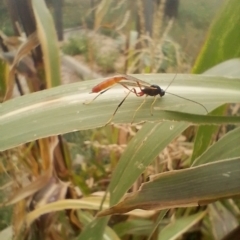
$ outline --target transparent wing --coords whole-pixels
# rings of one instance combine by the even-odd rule
[[[137,82],[141,84],[139,85],[146,87],[150,87],[150,84],[142,80],[132,76],[125,74],[121,74],[123,77],[125,79],[120,82],[125,82],[129,83],[129,86],[131,81],[132,82],[134,83],[130,86],[135,86],[134,85],[135,82],[138,87]]]

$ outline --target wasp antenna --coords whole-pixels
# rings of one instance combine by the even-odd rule
[[[166,92],[167,90],[171,85],[175,79],[177,75],[177,72],[174,77],[171,81],[167,87],[164,91]]]
[[[171,93],[167,92],[169,94],[180,98],[185,100],[190,101],[199,105],[204,108],[208,115],[208,113],[209,113],[206,107],[202,104],[198,102],[184,97]]]

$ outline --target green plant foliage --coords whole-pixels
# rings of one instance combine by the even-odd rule
[[[6,63],[1,60],[0,61],[0,98],[2,103],[2,100],[4,97],[6,90],[6,75],[5,77],[6,71]]]
[[[47,9],[46,5],[44,1],[32,0],[33,12],[34,10],[38,31],[38,37],[41,44],[41,46],[43,53],[44,59],[45,75],[47,88],[48,88],[60,85],[61,81],[60,80],[60,62],[58,46],[57,41],[57,37],[55,29],[53,20],[48,9]]]
[[[211,125],[207,126],[199,126],[195,139],[194,144],[194,148],[192,156],[192,161],[193,161],[204,152],[205,152],[208,147],[211,143],[213,139],[212,140],[212,135],[218,130],[218,126],[214,125]],[[226,109],[224,107],[220,106],[221,107],[217,108],[211,112],[211,115],[223,115],[226,111]]]
[[[170,164],[161,162],[159,153],[170,148],[169,144],[190,125],[240,123],[239,116],[221,116],[224,111],[215,108],[227,103],[240,103],[240,87],[239,60],[235,59],[214,67],[215,71],[204,75],[178,74],[163,98],[157,97],[153,109],[153,117],[150,112],[153,101],[153,97],[148,97],[137,113],[132,125],[116,125],[120,123],[130,123],[136,110],[145,100],[131,93],[113,119],[117,130],[112,126],[104,127],[118,105],[126,95],[127,90],[118,84],[88,105],[84,103],[93,99],[97,95],[89,93],[94,86],[105,79],[99,79],[55,87],[60,84],[60,66],[58,46],[53,22],[43,0],[32,0],[39,38],[43,52],[47,84],[50,89],[16,98],[0,104],[0,151],[9,150],[4,152],[0,156],[2,171],[10,175],[13,182],[20,171],[24,179],[37,181],[45,169],[41,165],[47,152],[42,149],[43,156],[37,151],[37,147],[42,147],[43,140],[49,141],[49,147],[54,155],[56,164],[60,157],[52,146],[50,136],[68,133],[61,144],[66,151],[63,162],[66,166],[61,184],[68,188],[67,197],[76,190],[76,199],[65,199],[57,201],[48,201],[27,214],[20,222],[23,226],[32,223],[36,218],[39,223],[44,218],[58,211],[52,227],[54,237],[61,239],[98,240],[105,239],[118,240],[122,238],[138,240],[143,238],[164,240],[180,238],[184,233],[191,234],[192,226],[198,222],[198,230],[206,237],[206,230],[212,235],[211,230],[224,229],[224,221],[231,221],[227,228],[214,236],[222,237],[236,225],[239,208],[239,202],[232,200],[224,205],[210,204],[207,211],[197,205],[221,199],[239,195],[239,127],[226,134],[216,143],[211,138],[215,130],[215,125],[208,128],[202,127],[197,136],[192,160],[193,168],[186,157],[181,155],[171,169]],[[235,0],[228,0],[212,26],[206,43],[193,71],[200,72],[224,60],[239,55],[238,43],[239,35],[238,23],[239,19],[238,13],[240,9]],[[102,51],[98,50],[104,46],[90,45],[92,38],[82,34],[79,38],[72,38],[63,47],[64,52],[71,55],[80,54],[84,55],[87,61],[95,60],[105,73],[113,71],[115,62],[119,57],[118,49]],[[107,16],[111,19],[119,9],[123,10],[126,4],[121,1],[101,1],[97,7],[96,25],[99,31]],[[122,212],[137,208],[166,209],[161,212],[154,211],[148,212],[136,210],[143,215],[134,215],[96,218],[103,194],[100,190],[110,193],[100,208],[109,212],[108,208]],[[201,1],[192,4],[190,16],[194,18],[194,7],[198,6],[194,24],[201,28],[207,25],[212,11],[207,7],[214,2]],[[141,74],[135,76],[151,84],[158,84],[165,90],[176,74]],[[169,58],[166,68],[177,61],[177,55],[171,44],[163,44],[163,54]],[[8,235],[14,235],[9,227],[9,212],[4,216],[5,207],[0,224],[5,230],[0,233],[1,239],[8,239]],[[32,193],[19,185],[19,190],[25,194],[14,198],[15,202]],[[168,209],[185,206],[198,206],[198,208]],[[82,1],[82,6],[89,6],[93,1]],[[97,197],[84,197],[90,193],[101,194]],[[26,167],[35,161],[32,165],[35,171],[31,176],[31,169]],[[205,107],[187,100],[183,97],[202,103]],[[117,154],[111,149],[108,144],[120,150]],[[5,82],[1,81],[1,91],[5,90]],[[38,144],[24,144],[38,139]],[[31,225],[26,232],[38,227]],[[176,165],[176,170],[163,173],[162,171],[172,170]],[[100,147],[93,146],[95,139]],[[133,192],[124,197],[130,188]],[[74,7],[73,1],[65,3]],[[177,94],[184,98],[179,98],[169,93]],[[183,143],[190,145],[189,150],[192,144],[188,141]],[[70,209],[76,210],[68,215]],[[7,156],[8,164],[3,160]],[[57,167],[53,172],[58,174]],[[78,23],[83,20],[79,16]],[[210,114],[206,114],[205,106]],[[145,182],[149,174],[150,180]],[[87,132],[82,130],[94,129]],[[86,139],[91,143],[85,144]],[[83,158],[77,159],[78,154]],[[76,159],[80,161],[74,165]],[[141,176],[143,180],[139,183]]]
[[[19,144],[35,140],[46,136],[75,131],[95,128],[104,126],[107,122],[118,105],[121,102],[125,95],[124,89],[120,86],[110,90],[88,106],[82,103],[90,100],[94,97],[88,93],[93,86],[101,81],[97,80],[94,81],[90,81],[65,85],[36,93],[29,94],[3,103],[0,109],[0,124],[6,126],[0,129],[0,149],[3,150],[13,147]],[[179,88],[181,88],[181,96],[200,102],[210,111],[214,108],[227,102],[240,102],[240,83],[239,79],[224,78],[204,76],[184,75],[178,75],[175,85],[170,88],[172,93],[178,94]],[[204,108],[190,101],[167,94],[162,98],[155,102],[153,117],[150,113],[152,101],[150,97],[143,106],[137,113],[134,122],[137,123],[143,121],[160,121],[164,120],[192,122],[202,124],[224,123],[232,118],[223,118],[218,120],[217,117],[212,116],[190,115],[193,114],[207,114]],[[128,123],[132,121],[133,112],[139,107],[143,100],[132,94],[124,103],[117,113],[114,119],[114,123]],[[136,75],[141,79],[157,84],[164,84],[165,87],[174,76],[173,74],[153,74],[149,75]],[[233,118],[235,123],[239,121],[238,118]],[[221,93],[220,95],[216,90],[216,85]],[[166,110],[177,111],[177,112],[164,111]],[[180,111],[184,113],[176,113]],[[188,112],[187,116],[184,112]]]
[[[8,13],[6,3],[5,5],[4,1],[1,1],[0,4],[0,15],[1,31],[2,31],[9,36],[10,34],[10,36],[14,34],[10,19],[8,16]]]
[[[110,51],[103,53],[103,51],[98,51],[96,54],[96,63],[102,68],[103,72],[107,73],[112,72],[113,72],[115,68],[114,64],[117,60],[119,56],[119,52],[116,50],[110,50]]]
[[[156,209],[158,210],[171,208],[186,207],[205,205],[224,198],[237,197],[240,193],[240,179],[239,175],[240,169],[240,157],[228,160],[222,161],[220,156],[216,162],[209,164],[205,164],[200,166],[182,170],[172,171],[165,173],[161,173],[150,177],[150,181],[143,184],[139,190],[134,193],[127,194],[119,203],[108,209],[100,212],[98,216],[104,216],[121,213],[122,214],[130,211],[134,209],[138,209],[151,210]]]
[[[198,222],[202,220],[202,218],[207,214],[204,211],[193,215],[187,216],[185,216],[179,219],[177,219],[171,223],[161,230],[159,236],[158,235],[158,240],[164,240],[175,239],[181,236],[182,235],[182,231],[187,231],[185,230],[189,229]]]
[[[111,200],[110,202],[111,206],[115,204],[120,201],[123,196],[132,185],[134,182],[152,161],[156,159],[157,156],[164,148],[167,145],[189,125],[182,123],[177,123],[165,122],[167,123],[150,124],[152,123],[145,124],[142,128],[129,144],[128,147],[120,159],[119,163],[113,173],[113,176],[109,188],[111,196]],[[142,142],[142,138],[146,138],[144,142]]]
[[[177,54],[179,54],[180,53],[176,51],[180,49],[176,49],[176,44],[177,43],[173,44],[173,41],[164,41],[162,45],[162,53],[164,54],[164,58],[160,67],[158,70],[158,72],[166,72],[167,70],[168,69],[172,67],[176,67],[177,63]]]
[[[235,23],[239,22],[240,20],[238,12],[240,10],[238,1],[232,0],[227,0],[223,5],[217,16],[212,23],[207,38],[192,70],[192,72],[197,73],[202,73],[203,71],[207,71],[203,74],[218,75],[223,75],[227,74],[230,76],[239,76],[239,59],[238,59],[227,60],[233,58],[240,57],[240,48],[238,43],[238,39],[240,35],[239,29]],[[192,160],[204,152],[207,148],[212,140],[212,137],[216,132],[218,128],[211,126],[201,126],[198,130],[196,138]],[[222,106],[222,107],[215,110],[219,116],[222,111],[222,116],[226,111],[226,106]],[[229,60],[225,62],[221,64],[217,64],[224,61]]]
[[[102,71],[106,73],[111,72],[113,72],[115,68],[114,64],[117,60],[120,54],[119,53],[118,49],[115,49],[111,47],[106,46],[106,50],[102,44],[104,41],[102,38],[100,43],[93,39],[85,33],[83,31],[82,35],[77,36],[73,37],[70,37],[68,41],[63,45],[62,50],[65,54],[72,55],[83,55],[86,61],[89,62],[95,61],[97,65],[101,68]]]
[[[178,13],[180,24],[186,24],[186,22],[190,22],[192,24],[197,28],[204,28],[208,26],[211,22],[215,12],[215,9],[219,7],[222,3],[225,0],[201,0],[197,1],[185,0],[184,1],[180,1],[179,8],[179,13]]]
[[[8,206],[4,208],[0,208],[0,217],[1,215],[0,224],[0,231],[4,229],[10,225],[11,223],[12,206]],[[9,178],[7,174],[0,173],[0,185],[3,186],[8,182]],[[4,189],[0,189],[0,202],[2,202],[6,200],[6,196],[5,195]],[[4,163],[6,164],[5,161]]]
[[[89,38],[85,35],[81,35],[83,36],[75,37],[70,37],[68,41],[68,42],[63,45],[62,50],[65,54],[71,55],[75,55],[82,54],[86,56],[87,58],[86,54],[88,53],[89,42],[88,44]]]
[[[223,61],[233,58],[240,57],[240,47],[239,43],[240,33],[240,28],[237,26],[240,21],[240,14],[239,16],[240,9],[239,0],[227,0],[223,5],[220,12],[214,20],[209,30],[207,38],[192,70],[193,73],[201,73]]]
[[[234,158],[240,156],[240,149],[239,149],[237,144],[235,143],[238,141],[240,133],[240,128],[236,128],[228,133],[217,142],[214,144],[200,156],[194,161],[193,166],[196,166],[207,163],[218,161],[219,157],[221,155],[221,159],[229,159]]]

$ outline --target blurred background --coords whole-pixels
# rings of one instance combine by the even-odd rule
[[[99,0],[47,0],[46,2],[54,18],[59,40],[61,41],[61,47],[64,54],[72,56],[76,61],[82,65],[77,71],[83,78],[96,77],[96,74],[105,76],[117,72],[139,73],[160,72],[177,72],[186,73],[190,72],[196,58],[205,39],[207,32],[212,20],[224,1],[222,0],[201,0],[197,1],[185,0],[157,0],[141,1],[107,0],[103,1]],[[8,36],[23,34],[23,29],[19,29],[14,23],[16,16],[13,5],[11,5],[11,1],[1,1],[0,6],[0,20],[2,32]],[[67,58],[63,58],[63,73],[68,74],[71,70],[76,73],[76,70],[70,63]],[[19,1],[19,8],[24,7],[23,1]],[[72,75],[70,82],[76,80]],[[24,12],[24,8],[19,10]]]

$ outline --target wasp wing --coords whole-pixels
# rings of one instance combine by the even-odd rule
[[[121,74],[122,77],[123,75],[123,80],[121,82],[127,81],[128,82],[133,82],[138,83],[136,82],[141,83],[141,85],[150,86],[150,84],[142,80],[137,78],[130,75],[125,74]]]

